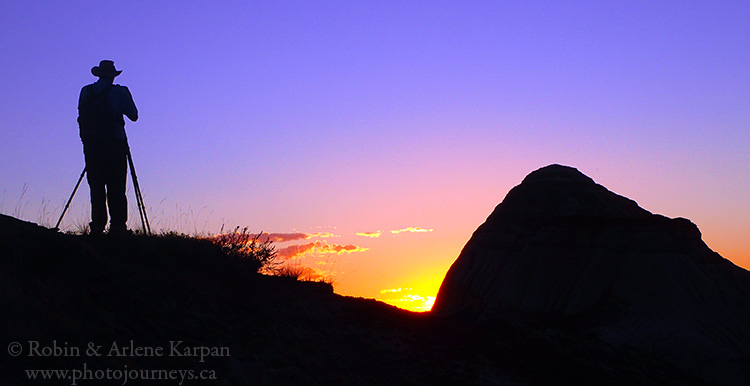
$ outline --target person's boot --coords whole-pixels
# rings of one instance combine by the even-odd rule
[[[99,236],[103,234],[104,229],[105,225],[95,224],[94,222],[90,222],[89,225],[89,235],[94,236]]]
[[[114,224],[110,224],[109,234],[115,236],[117,236],[130,235],[131,233],[127,228],[125,224],[121,224],[116,225]]]

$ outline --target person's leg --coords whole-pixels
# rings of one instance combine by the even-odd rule
[[[126,195],[127,173],[127,159],[125,154],[114,156],[109,165],[107,180],[107,195],[109,210],[111,218],[110,228],[110,232],[122,232],[126,230],[127,214],[127,200]]]
[[[87,181],[90,188],[91,212],[90,234],[101,234],[106,226],[107,218],[105,179],[102,158],[94,154],[85,154],[86,165]]]

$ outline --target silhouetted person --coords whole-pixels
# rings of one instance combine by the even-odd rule
[[[107,222],[107,206],[109,207],[110,223],[110,233],[126,233],[127,205],[126,193],[128,144],[125,132],[123,114],[133,121],[138,120],[138,112],[128,88],[123,86],[113,84],[114,78],[120,74],[122,70],[116,70],[113,61],[103,59],[99,65],[91,69],[92,74],[99,78],[97,82],[83,87],[80,94],[78,107],[79,111],[78,119],[85,157],[87,180],[90,187],[91,209],[92,220],[90,224],[90,234],[102,234]]]

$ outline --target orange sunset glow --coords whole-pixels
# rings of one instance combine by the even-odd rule
[[[431,273],[419,272],[413,277],[398,277],[389,272],[366,268],[362,270],[357,260],[371,261],[378,256],[385,256],[389,254],[386,248],[398,248],[403,241],[396,238],[433,232],[435,230],[418,227],[407,227],[381,232],[356,232],[351,235],[338,234],[330,232],[305,233],[301,232],[282,234],[278,233],[262,234],[258,237],[258,242],[271,241],[277,250],[277,262],[282,267],[289,267],[299,273],[302,280],[324,281],[332,283],[337,293],[354,296],[362,296],[363,291],[375,291],[374,298],[397,307],[418,312],[429,311],[448,265],[441,267],[430,264],[422,267]],[[415,256],[402,264],[413,264],[415,272],[419,271],[418,261],[431,261],[433,256]],[[398,284],[403,282],[404,286],[389,288],[377,288],[372,285],[379,282]],[[339,240],[354,240],[354,243],[340,243]],[[394,257],[398,257],[397,252],[392,252]]]

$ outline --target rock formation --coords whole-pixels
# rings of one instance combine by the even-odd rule
[[[528,324],[563,325],[592,332],[605,343],[617,348],[630,347],[662,357],[701,379],[722,384],[750,384],[750,272],[736,266],[706,246],[697,227],[690,220],[655,215],[639,207],[636,202],[611,192],[574,168],[557,165],[551,165],[533,172],[511,191],[473,235],[445,277],[433,308],[434,314],[459,317],[477,321],[498,319]]]

